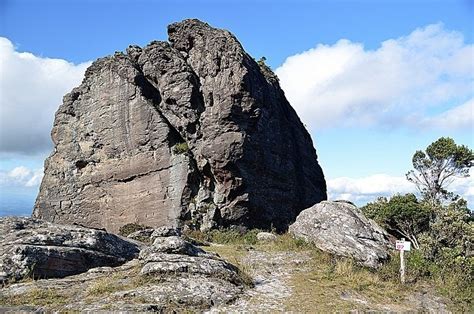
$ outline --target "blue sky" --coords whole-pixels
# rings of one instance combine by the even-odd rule
[[[43,161],[52,149],[49,138],[53,115],[63,95],[80,82],[83,72],[91,60],[126,49],[129,44],[145,45],[152,40],[166,40],[166,25],[187,18],[199,18],[216,27],[227,29],[234,33],[249,53],[256,58],[263,56],[279,76],[287,96],[312,134],[321,164],[327,177],[331,198],[347,198],[360,204],[397,191],[408,192],[414,189],[402,178],[409,169],[412,154],[442,136],[451,136],[459,143],[474,147],[472,123],[474,59],[473,53],[474,29],[472,20],[474,16],[474,1],[269,1],[147,1],[143,0],[131,1],[78,1],[0,0],[1,67],[0,110],[0,214],[28,214],[34,201],[40,180]],[[474,198],[472,180],[454,182],[453,187],[472,202]]]

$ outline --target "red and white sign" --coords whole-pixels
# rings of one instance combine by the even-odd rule
[[[411,242],[409,241],[396,241],[396,250],[402,251],[410,251],[411,249]]]

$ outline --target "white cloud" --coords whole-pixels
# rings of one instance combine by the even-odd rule
[[[301,117],[312,129],[352,125],[359,126],[383,126],[436,127],[441,126],[462,128],[472,125],[472,101],[465,100],[473,97],[474,67],[474,45],[466,45],[461,33],[445,30],[442,24],[435,24],[416,30],[407,36],[384,41],[377,50],[367,50],[361,43],[354,43],[348,40],[341,40],[333,45],[319,45],[312,49],[290,57],[276,71],[286,95]],[[429,112],[438,112],[444,108],[445,112],[431,118]],[[460,118],[458,115],[465,113],[471,109],[471,114]]]
[[[469,129],[473,130],[474,126],[474,98],[473,98],[463,104],[446,111],[438,115],[433,117],[425,118],[421,123],[430,126],[434,126],[439,128],[446,129],[460,128]]]
[[[373,201],[382,196],[388,197],[398,193],[403,194],[417,192],[415,185],[407,181],[405,177],[397,176],[391,176],[384,174],[378,174],[360,178],[353,178],[343,177],[331,179],[327,181],[328,191],[328,199],[333,200],[343,199],[351,201],[358,205],[364,205],[368,202]],[[474,205],[474,181],[472,176],[468,178],[456,178],[450,186],[448,190],[452,191],[466,199],[471,207]]]
[[[14,186],[21,187],[37,187],[41,182],[43,175],[43,168],[33,170],[23,166],[19,166],[9,171],[0,171],[0,186],[6,186],[10,187]]]
[[[76,65],[61,59],[42,58],[26,52],[18,52],[10,41],[6,38],[0,36],[0,152],[28,154],[47,151],[51,148],[50,132],[53,124],[54,114],[61,102],[63,95],[70,91],[73,87],[79,85],[86,69],[91,63],[84,63]]]

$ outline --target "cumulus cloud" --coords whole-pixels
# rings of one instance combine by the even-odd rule
[[[362,44],[343,39],[332,45],[319,45],[314,48],[288,58],[276,71],[287,97],[303,119],[312,129],[339,126],[370,126],[447,127],[466,128],[473,124],[472,107],[474,72],[474,45],[465,45],[463,35],[458,32],[445,30],[442,24],[434,24],[416,30],[407,36],[384,41],[377,50],[366,50]],[[435,117],[431,112],[439,112]],[[469,114],[460,117],[464,112]]]
[[[474,126],[474,98],[469,100],[463,104],[446,111],[438,115],[431,117],[426,118],[420,122],[422,125],[433,126],[444,129],[451,129],[460,128],[469,129],[473,130]]]
[[[61,59],[54,59],[39,57],[27,52],[17,52],[11,41],[0,36],[0,153],[11,153],[30,154],[47,151],[51,148],[50,132],[53,122],[54,114],[62,100],[62,96],[80,83],[86,69],[90,64],[89,62],[76,65]]]
[[[358,204],[362,204],[375,199],[381,196],[390,196],[397,193],[413,193],[417,191],[414,185],[407,181],[405,177],[391,176],[384,174],[376,174],[367,177],[359,178],[340,177],[338,178],[328,180],[328,198],[333,200],[340,199],[346,199]]]
[[[384,174],[378,174],[360,178],[355,178],[343,177],[331,179],[327,181],[328,191],[328,199],[333,200],[343,199],[351,201],[359,205],[364,205],[368,202],[373,201],[382,196],[389,197],[395,194],[417,193],[415,185],[407,181],[405,177],[397,176],[391,176]],[[467,178],[456,178],[448,189],[466,199],[471,207],[474,205],[474,181],[472,176]]]
[[[17,187],[37,187],[41,182],[43,175],[43,168],[37,169],[33,169],[33,170],[23,166],[19,166],[9,171],[0,171],[0,186]]]

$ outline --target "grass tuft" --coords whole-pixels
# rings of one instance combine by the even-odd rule
[[[135,223],[129,223],[124,225],[119,228],[119,235],[126,237],[132,233],[138,231],[150,228],[150,227],[143,225]]]
[[[56,307],[67,304],[69,299],[68,296],[62,293],[55,289],[34,287],[34,288],[25,293],[18,295],[10,295],[6,296],[0,295],[0,304],[11,306],[30,305],[37,306],[41,306]]]
[[[189,147],[187,143],[185,142],[184,142],[176,144],[173,148],[173,152],[176,154],[183,154],[189,151]]]
[[[217,230],[213,230],[206,232],[202,232],[198,230],[193,230],[186,232],[186,236],[192,239],[196,240],[200,242],[210,242],[218,244],[246,245],[254,245],[258,243],[257,234],[262,230],[254,229],[249,231],[245,230],[233,229],[221,229]]]
[[[91,296],[96,297],[103,296],[119,290],[122,288],[122,285],[118,284],[117,279],[112,277],[104,277],[95,281],[87,288],[86,292],[87,296]]]

